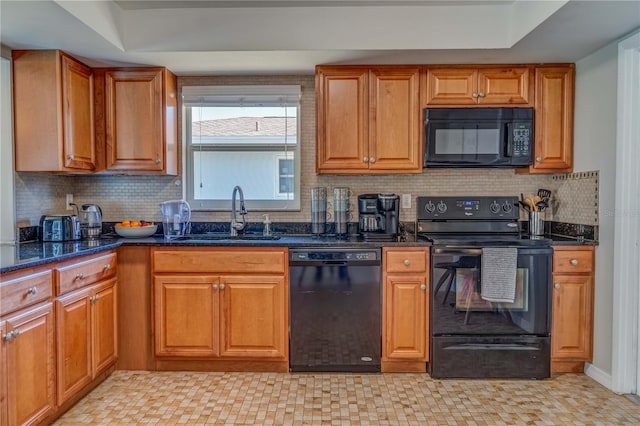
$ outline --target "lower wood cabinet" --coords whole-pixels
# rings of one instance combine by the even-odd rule
[[[382,372],[401,371],[426,371],[426,363],[429,358],[429,317],[429,250],[424,248],[383,248],[383,305]]]
[[[594,248],[590,246],[558,246],[554,248],[553,269],[552,312],[551,346],[552,366],[552,372],[584,372],[584,363],[592,361],[593,349],[593,314],[594,292]]]
[[[240,249],[235,251],[215,249],[191,251],[158,249],[153,252],[154,269],[153,278],[153,313],[154,354],[158,358],[170,357],[174,359],[245,360],[288,361],[288,293],[286,285],[286,249]],[[162,262],[170,258],[172,263]]]
[[[20,311],[0,321],[0,334],[2,338],[0,349],[0,411],[0,420],[3,425],[36,424],[40,423],[53,413],[56,407],[55,388],[55,359],[53,307],[51,301],[43,304]]]
[[[94,285],[74,291],[56,299],[57,348],[58,358],[58,398],[60,404],[74,395],[94,379],[109,366],[115,362],[117,355],[117,316],[116,305],[117,280],[113,278]]]

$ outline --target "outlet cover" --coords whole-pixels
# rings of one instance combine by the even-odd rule
[[[73,203],[73,194],[66,194],[66,210],[73,210],[73,206],[70,204]]]
[[[403,209],[410,209],[411,207],[412,201],[411,194],[402,194],[402,200],[401,204]]]

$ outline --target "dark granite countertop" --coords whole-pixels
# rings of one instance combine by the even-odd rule
[[[192,239],[166,240],[160,235],[139,239],[123,238],[109,235],[94,241],[44,242],[23,242],[16,245],[0,245],[0,273],[4,273],[65,260],[75,257],[112,249],[125,245],[150,246],[186,246],[197,247],[252,246],[263,247],[267,246],[288,247],[375,247],[396,246],[394,247],[430,246],[428,242],[416,239],[410,234],[402,242],[364,241],[359,235],[351,235],[345,238],[337,238],[331,235],[319,236],[314,236],[306,234],[283,234],[277,239],[264,240],[258,239],[222,239],[206,240]],[[597,242],[558,235],[551,235],[544,237],[551,240],[551,245],[597,245]]]

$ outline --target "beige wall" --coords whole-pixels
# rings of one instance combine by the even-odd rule
[[[564,187],[565,198],[580,192],[573,190],[577,184],[584,185],[584,180],[566,175],[545,175],[533,176],[516,174],[512,169],[429,169],[418,175],[379,175],[373,176],[315,175],[315,89],[313,76],[231,76],[227,77],[179,77],[178,82],[180,91],[183,85],[248,84],[300,84],[302,88],[301,111],[301,151],[302,165],[301,188],[301,212],[270,212],[273,221],[310,222],[310,208],[309,191],[312,186],[326,186],[329,190],[337,186],[349,186],[353,192],[351,203],[355,211],[358,194],[385,192],[412,195],[412,209],[401,209],[401,221],[415,221],[415,197],[419,195],[457,195],[470,194],[499,195],[508,194],[513,195],[535,193],[538,188],[548,188],[557,191]],[[18,222],[36,224],[41,214],[59,212],[64,213],[65,193],[73,193],[76,204],[97,203],[102,206],[106,222],[126,219],[159,220],[159,203],[166,200],[181,198],[183,181],[180,177],[146,176],[64,176],[18,173],[16,185],[18,201]],[[229,212],[194,212],[193,221],[229,221]],[[568,199],[556,205],[560,217],[570,222],[572,210],[562,210],[562,206],[582,206],[586,201],[572,202]],[[249,221],[262,221],[261,212],[252,210],[248,202]],[[584,212],[593,212],[593,194],[586,194],[588,208]],[[593,224],[598,220],[591,215],[584,218],[582,223]]]

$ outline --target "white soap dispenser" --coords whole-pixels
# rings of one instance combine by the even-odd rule
[[[271,226],[271,222],[268,214],[263,214],[264,218],[263,225],[264,225],[263,230],[263,236],[270,236],[272,235]]]

